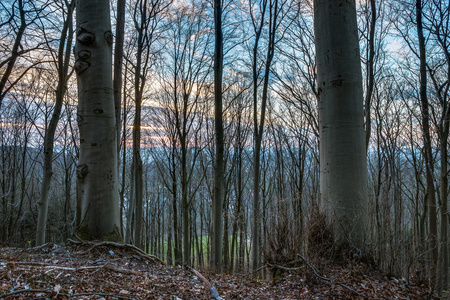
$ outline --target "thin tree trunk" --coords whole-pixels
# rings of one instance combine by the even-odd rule
[[[441,157],[440,166],[441,198],[440,219],[441,217],[440,230],[440,264],[438,280],[439,280],[438,288],[442,291],[447,290],[449,285],[449,268],[450,270],[448,247],[448,226],[449,222],[448,209],[448,169],[447,165],[448,159],[448,145],[447,141],[449,133],[449,116],[447,113],[446,122],[442,126],[447,128],[442,130],[443,134],[441,136]]]
[[[239,225],[242,221],[242,174],[242,148],[240,138],[240,125],[241,127],[240,120],[238,122],[238,135],[237,142],[238,146],[234,149],[236,153],[236,159],[235,163],[237,163],[235,190],[236,198],[236,209],[234,215],[234,219],[232,229],[232,238],[231,249],[230,264],[228,270],[231,274],[235,265],[235,258],[239,257],[238,244],[238,231],[241,226]]]
[[[370,139],[371,131],[371,103],[374,87],[374,67],[375,49],[374,51],[375,43],[375,30],[377,14],[376,9],[376,0],[370,0],[371,10],[371,16],[369,34],[368,45],[369,51],[369,55],[367,63],[367,88],[364,107],[365,119],[366,148],[366,152],[368,151],[368,147]]]
[[[172,227],[170,222],[167,222],[168,237],[167,238],[167,255],[166,253],[167,259],[167,263],[168,265],[172,265],[173,264],[172,245]],[[170,214],[168,211],[168,215],[170,216]]]
[[[47,128],[44,139],[44,154],[43,179],[41,189],[41,195],[40,200],[38,203],[38,216],[36,236],[36,245],[41,245],[45,243],[45,236],[48,212],[48,203],[51,180],[53,173],[53,159],[54,137],[60,116],[65,93],[66,93],[66,86],[68,78],[69,63],[71,52],[73,33],[72,23],[73,17],[74,2],[68,3],[67,20],[65,20],[61,34],[58,52],[58,60],[57,64],[58,70],[58,83],[56,91],[55,107],[48,127]]]
[[[114,55],[113,76],[114,99],[115,107],[116,128],[117,136],[117,140],[118,154],[121,147],[121,98],[122,86],[122,74],[124,51],[123,47],[124,43],[125,12],[125,0],[117,0],[117,17],[115,43]]]
[[[417,31],[419,44],[420,66],[420,103],[422,119],[422,131],[424,142],[425,162],[426,166],[427,191],[429,227],[429,249],[431,254],[430,275],[430,281],[433,286],[436,286],[437,267],[438,259],[437,218],[436,205],[435,190],[433,174],[434,173],[433,160],[429,123],[429,107],[427,95],[427,83],[426,60],[426,55],[425,40],[423,32],[422,15],[422,10],[423,8],[421,0],[416,0],[416,15]]]
[[[121,144],[121,114],[122,92],[122,75],[124,51],[123,47],[124,43],[125,12],[125,0],[117,0],[117,17],[114,54],[113,77],[114,100],[115,110],[115,115],[117,139],[117,153],[120,154]],[[124,234],[123,221],[124,193],[125,191],[125,172],[124,172],[126,164],[126,146],[124,142],[123,149],[122,166],[122,184],[119,192],[120,210],[120,233]],[[117,167],[119,168],[120,165],[120,158],[118,158]],[[126,134],[126,129],[124,126],[124,141]],[[126,119],[126,115],[124,115],[124,119]],[[119,169],[118,170],[119,175]]]
[[[135,216],[134,239],[134,243],[138,249],[142,247],[141,237],[142,233],[142,220],[143,190],[143,178],[142,162],[140,150],[141,136],[141,115],[143,90],[145,82],[141,72],[142,56],[142,52],[144,45],[143,39],[144,34],[143,29],[144,31],[143,23],[146,19],[146,0],[144,4],[140,3],[140,6],[144,5],[144,9],[141,9],[141,27],[137,27],[138,35],[134,82],[135,96],[135,112],[133,126],[133,165],[132,169],[133,177],[132,188],[134,191],[134,198],[131,200],[134,201]]]
[[[181,179],[182,199],[183,225],[183,264],[190,266],[190,239],[189,241],[190,236],[189,225],[189,206],[187,194],[188,189],[187,168],[187,150],[186,139],[184,135],[181,141],[181,165],[182,173]]]
[[[171,158],[172,162],[172,202],[173,220],[174,242],[174,248],[175,264],[182,264],[182,255],[180,238],[179,234],[178,219],[178,211],[177,182],[177,173],[175,163],[176,157],[175,159],[175,154],[176,148],[175,139],[173,139],[172,142],[173,143],[172,148],[172,154]]]
[[[214,0],[214,13],[215,35],[214,71],[214,84],[215,106],[215,136],[216,148],[214,182],[213,222],[212,247],[212,253],[213,260],[212,265],[215,272],[220,273],[222,269],[222,247],[223,225],[223,219],[224,183],[224,133],[222,115],[222,87],[223,65],[223,45],[222,22],[222,0]]]
[[[255,36],[255,40],[253,48],[252,66],[253,80],[253,120],[254,124],[253,139],[254,144],[253,153],[254,158],[253,173],[253,211],[252,234],[252,257],[253,261],[252,266],[253,270],[258,270],[260,258],[260,236],[260,191],[259,187],[260,183],[260,150],[262,137],[259,138],[260,131],[258,127],[258,65],[257,66],[258,58],[258,48],[262,30],[264,23],[265,13],[267,5],[267,1],[263,1],[263,5],[261,13],[261,19],[258,28],[254,23]],[[262,129],[265,116],[265,103],[263,98],[263,102],[261,105],[261,114],[260,119],[262,123],[259,125]]]

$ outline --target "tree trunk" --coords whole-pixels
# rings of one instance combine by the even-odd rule
[[[135,214],[134,231],[134,245],[139,248],[143,247],[141,241],[142,229],[142,219],[143,215],[142,211],[143,201],[143,176],[142,161],[140,153],[141,133],[141,117],[142,95],[140,80],[140,73],[141,51],[138,51],[137,57],[138,57],[136,65],[135,76],[135,113],[133,125],[133,158],[132,169],[133,177],[132,186],[134,197],[130,200],[134,202],[133,206]]]
[[[440,190],[441,198],[441,203],[440,215],[441,219],[440,228],[440,265],[438,277],[438,287],[440,291],[448,290],[449,284],[449,271],[450,267],[449,263],[448,242],[448,206],[448,169],[447,165],[448,159],[448,143],[447,143],[449,132],[449,115],[447,114],[445,124],[442,125],[444,128],[441,135],[441,161],[440,163],[441,167],[440,172],[441,192]]]
[[[167,222],[167,229],[168,233],[167,242],[167,255],[166,253],[167,259],[167,263],[168,265],[172,265],[173,264],[172,245],[172,227],[170,222]],[[169,211],[168,213],[169,217],[171,215]],[[163,196],[166,197],[166,195]],[[169,218],[170,220],[170,217]]]
[[[222,247],[223,225],[223,207],[224,195],[224,133],[222,115],[222,90],[223,56],[222,12],[222,0],[214,0],[214,13],[215,35],[214,73],[215,114],[215,134],[216,148],[214,183],[213,222],[212,247],[212,255],[213,259],[212,263],[213,269],[216,273],[220,273],[222,269]]]
[[[367,177],[363,105],[362,81],[355,1],[346,1],[314,0],[314,22],[318,76],[320,134],[320,191],[323,205],[333,224],[335,241],[340,251],[344,245],[361,248],[363,245],[367,211]]]
[[[74,2],[68,3],[67,12],[67,19],[64,23],[61,34],[58,52],[58,60],[57,65],[58,71],[58,84],[56,90],[55,107],[49,124],[45,133],[44,142],[44,152],[43,179],[41,189],[41,196],[38,205],[38,215],[36,237],[36,245],[41,245],[45,243],[45,236],[48,212],[48,204],[51,180],[53,173],[53,158],[54,138],[60,116],[65,93],[66,93],[66,86],[68,78],[68,74],[71,50],[73,34],[73,16]]]
[[[436,200],[435,195],[433,158],[429,124],[429,107],[427,95],[427,83],[426,60],[426,55],[425,40],[423,32],[422,15],[422,0],[416,0],[416,20],[419,45],[420,71],[420,102],[422,121],[422,131],[424,142],[425,162],[426,166],[427,194],[429,226],[429,249],[431,254],[430,277],[431,284],[435,287],[436,282],[438,255],[437,232],[437,223]]]
[[[115,109],[115,116],[117,140],[117,147],[118,159],[117,166],[119,175],[121,140],[121,115],[122,93],[122,75],[124,52],[123,48],[124,42],[125,11],[125,0],[117,0],[117,17],[115,43],[114,55],[113,76],[114,101]],[[125,161],[126,153],[126,147],[124,142],[122,165],[122,176],[121,185],[119,193],[120,209],[119,217],[120,219],[120,233],[124,234],[123,221],[124,193],[125,191],[125,175],[126,159]],[[126,127],[124,127],[124,141],[126,134]],[[123,118],[126,119],[126,113]]]
[[[375,45],[375,29],[377,16],[376,9],[376,0],[370,0],[371,10],[371,14],[369,34],[368,43],[368,50],[367,73],[367,88],[364,107],[365,121],[366,150],[367,153],[369,144],[371,132],[371,101],[374,88],[374,69],[375,61],[374,63],[375,53],[374,49]]]
[[[171,173],[172,171],[172,201],[173,221],[174,243],[174,250],[175,264],[182,264],[182,257],[181,244],[179,232],[178,219],[178,210],[177,181],[176,158],[176,153],[175,155],[176,147],[176,143],[174,137],[172,140],[171,166],[172,168]]]
[[[115,44],[114,54],[113,77],[114,98],[115,108],[116,129],[117,135],[117,143],[118,153],[120,152],[121,138],[121,105],[122,79],[123,57],[124,49],[123,51],[124,39],[125,15],[125,0],[117,0],[117,18]]]
[[[189,206],[187,194],[188,190],[187,159],[187,147],[186,143],[187,143],[185,135],[181,139],[181,167],[182,171],[181,178],[182,199],[182,203],[183,235],[183,261],[184,265],[190,266],[190,246],[189,215]]]
[[[112,76],[112,48],[113,36],[111,30],[109,0],[76,0],[77,14],[77,41],[75,47],[75,69],[77,74],[79,103],[78,104],[78,124],[80,132],[80,155],[77,170],[78,181],[80,185],[81,207],[81,225],[77,232],[81,238],[90,240],[95,239],[117,241],[121,241],[119,218],[119,213],[117,163],[117,141]]]

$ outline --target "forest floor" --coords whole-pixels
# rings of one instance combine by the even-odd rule
[[[276,280],[259,280],[253,276],[241,276],[221,274],[213,274],[188,268],[167,266],[136,248],[118,244],[106,243],[77,243],[67,246],[49,244],[39,247],[25,249],[17,248],[0,248],[0,299],[181,299],[367,299],[440,299],[435,295],[430,295],[430,289],[425,285],[412,285],[394,277],[390,277],[362,263],[353,265],[352,270],[336,264],[328,263],[317,267],[305,262],[302,267],[286,271]]]

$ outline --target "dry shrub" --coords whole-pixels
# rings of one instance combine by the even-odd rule
[[[271,233],[267,237],[267,243],[262,248],[265,262],[271,265],[275,265],[287,267],[295,267],[298,262],[297,254],[299,253],[299,249],[300,241],[295,239],[300,239],[301,234],[293,232],[292,219],[287,214],[283,214],[278,218],[278,222],[273,222]],[[270,270],[274,278],[280,275],[284,271],[276,267],[271,267]]]
[[[314,209],[307,227],[308,249],[308,255],[311,257],[316,257],[329,258],[332,256],[334,243],[332,228],[328,222],[324,213]]]

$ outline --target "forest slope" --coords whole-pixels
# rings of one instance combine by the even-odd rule
[[[25,249],[15,248],[0,248],[0,299],[177,299],[212,299],[213,297],[207,285],[193,270],[165,265],[131,247],[100,244],[81,243],[64,247],[52,244],[47,244],[41,247]],[[228,275],[224,274],[216,275],[201,271],[204,277],[215,286],[221,299],[400,299],[437,299],[425,285],[414,285],[386,275],[364,264],[354,264],[351,270],[335,264],[323,263],[315,271],[305,263],[301,268],[282,274],[278,279],[270,281],[253,279],[249,276]]]

